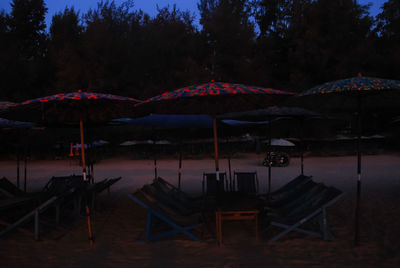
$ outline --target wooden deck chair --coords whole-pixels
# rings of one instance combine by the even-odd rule
[[[226,173],[227,172],[219,173],[219,181],[216,180],[216,173],[203,173],[202,189],[203,195],[204,196],[216,196],[218,191],[219,192],[221,193],[226,191],[224,189],[228,189],[228,185]]]
[[[193,197],[188,194],[175,186],[167,181],[160,177],[159,177],[155,179],[154,179],[152,184],[159,188],[166,193],[171,195],[178,199],[179,199],[183,202],[188,202],[193,203],[191,202],[196,202],[202,197]]]
[[[307,191],[303,191],[297,195],[293,196],[292,200],[287,200],[279,206],[271,207],[267,209],[267,215],[279,215],[282,217],[286,217],[294,214],[298,211],[303,209],[303,207],[308,206],[314,202],[319,200],[321,197],[328,189],[324,184],[320,183],[315,183],[310,187],[308,187]]]
[[[83,179],[83,175],[70,175],[72,176],[53,177],[49,180],[45,186],[42,191],[43,194],[48,194],[46,195],[50,196],[60,195],[68,191],[73,188],[74,188],[78,190],[82,190],[86,189],[86,184]]]
[[[4,177],[0,179],[0,191],[1,191],[5,194],[3,195],[16,196],[25,196],[27,195],[25,192],[21,190],[6,178]]]
[[[276,200],[280,199],[284,196],[287,195],[292,192],[297,190],[297,188],[302,186],[304,184],[311,180],[312,176],[309,176],[299,175],[275,191],[271,193],[270,194],[269,198],[271,199],[269,200]]]
[[[300,185],[290,191],[288,191],[284,193],[282,193],[278,196],[279,198],[267,200],[265,203],[265,207],[272,209],[281,207],[285,206],[289,203],[294,202],[299,198],[311,191],[315,187],[317,187],[317,183],[311,180],[308,180],[307,182]]]
[[[91,184],[89,188],[97,194],[99,194],[106,189],[107,189],[109,193],[109,191],[110,187],[121,179],[121,177],[117,177],[119,178],[112,178],[108,179],[108,178],[101,181],[99,181],[93,184]]]
[[[149,185],[144,185],[141,190],[153,196],[160,202],[174,209],[183,215],[190,215],[200,211],[192,209],[189,204],[185,203],[180,200],[175,198],[171,195],[167,194],[154,185],[153,184]]]
[[[281,238],[289,232],[294,231],[322,238],[324,240],[334,240],[333,236],[329,231],[327,223],[326,208],[336,202],[343,194],[341,191],[333,187],[327,187],[325,191],[319,192],[313,197],[311,197],[307,201],[291,210],[271,218],[270,225],[285,229],[284,230],[270,239],[271,241],[275,241]],[[305,228],[307,224],[308,224],[314,228]]]
[[[259,184],[257,174],[257,172],[238,172],[234,171],[234,186],[236,191],[243,194],[251,195],[255,195],[258,193],[259,189]]]
[[[203,224],[200,223],[201,218],[201,214],[197,213],[189,216],[181,214],[172,208],[160,202],[153,196],[141,190],[139,190],[132,194],[127,195],[135,202],[147,209],[147,219],[145,235],[145,241],[152,241],[160,239],[169,236],[175,235],[180,233],[184,234],[191,239],[195,241],[201,241],[198,237],[191,233],[190,231],[199,227]],[[172,227],[172,230],[155,234],[152,234],[153,217],[157,218],[171,227]]]
[[[183,211],[190,212],[188,213],[198,212],[203,209],[204,201],[203,197],[197,198],[192,197],[163,179],[159,177],[153,180],[153,182],[150,186],[154,188],[154,189],[158,194],[163,196],[169,201],[175,203],[180,207],[183,207]]]

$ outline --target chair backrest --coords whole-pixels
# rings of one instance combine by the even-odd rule
[[[290,202],[279,208],[280,214],[288,216],[295,215],[300,212],[312,206],[320,201],[329,189],[329,188],[322,183],[317,183],[307,191],[296,197],[296,199],[295,199]]]
[[[219,173],[219,180],[217,181],[216,177],[216,173],[203,173],[203,195],[216,196],[218,191],[219,192],[224,192],[227,187],[227,179],[226,172],[223,172]]]
[[[298,220],[311,213],[317,210],[317,209],[321,209],[325,208],[329,206],[338,200],[343,194],[343,192],[334,187],[326,187],[324,191],[321,191],[316,194],[309,202],[303,204],[303,206],[296,208],[286,215],[293,220],[294,219]]]
[[[267,206],[270,207],[281,207],[286,205],[294,200],[296,200],[300,197],[310,192],[313,188],[317,187],[318,184],[312,180],[308,180],[306,183],[299,185],[290,191],[282,192],[281,194],[272,196],[267,202]]]
[[[245,194],[257,194],[258,192],[259,185],[258,181],[257,172],[238,172],[234,171],[234,186],[237,192]]]
[[[155,211],[164,217],[173,221],[176,223],[187,224],[194,223],[198,223],[200,214],[196,213],[189,215],[185,215],[170,204],[163,202],[163,200],[158,199],[159,197],[154,194],[153,189],[147,187],[143,187],[137,191],[131,196],[135,197],[133,200],[142,206],[148,209]]]
[[[275,199],[280,199],[283,194],[283,196],[288,194],[291,192],[295,191],[311,180],[312,176],[298,175],[300,176],[298,176],[279,188],[280,189],[278,189],[270,194],[270,198]]]
[[[46,193],[52,195],[58,195],[63,193],[66,192],[72,188],[78,189],[82,190],[86,188],[85,183],[83,179],[83,176],[79,175],[70,175],[72,176],[56,177],[52,177],[45,186],[43,190],[42,189],[42,193]]]
[[[0,189],[4,190],[7,193],[13,196],[22,196],[26,194],[16,186],[6,178],[4,177],[0,179]]]
[[[160,177],[154,179],[152,184],[150,184],[166,194],[169,195],[173,198],[182,202],[192,202],[192,198],[184,192],[165,180]]]

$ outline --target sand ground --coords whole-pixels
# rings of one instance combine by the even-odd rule
[[[261,240],[255,241],[251,223],[244,222],[227,223],[223,233],[224,245],[218,248],[213,232],[205,232],[202,242],[193,242],[182,236],[171,237],[162,241],[148,243],[136,241],[143,233],[146,220],[146,211],[128,198],[127,194],[147,183],[151,182],[154,175],[153,160],[133,160],[125,158],[118,158],[102,161],[95,166],[95,178],[98,180],[109,177],[123,177],[111,190],[111,196],[103,192],[98,199],[97,209],[93,217],[93,224],[96,241],[93,248],[89,247],[85,217],[74,220],[73,226],[52,228],[42,226],[41,241],[34,241],[33,235],[17,230],[0,239],[0,267],[189,267],[267,267],[316,266],[339,267],[400,267],[400,155],[385,155],[364,156],[362,163],[361,245],[357,247],[353,246],[355,197],[356,189],[356,160],[354,156],[338,157],[306,157],[305,162],[305,175],[312,175],[314,180],[336,187],[346,193],[344,197],[328,209],[328,224],[338,240],[328,242],[293,232],[276,242],[268,242],[268,237],[277,230],[261,226]],[[51,176],[60,176],[81,173],[78,163],[65,160],[28,162],[28,191],[36,191],[41,189]],[[199,195],[201,191],[202,172],[213,172],[214,159],[183,160],[182,189],[193,195]],[[232,170],[243,171],[258,171],[261,192],[266,192],[267,170],[261,164],[263,155],[244,154],[231,160]],[[272,188],[276,189],[300,173],[299,158],[292,158],[289,167],[272,169]],[[174,159],[163,159],[158,161],[158,175],[176,185],[178,178],[178,161]],[[16,163],[3,160],[0,164],[0,174],[15,182],[16,172]],[[228,172],[227,160],[222,158],[220,170]]]

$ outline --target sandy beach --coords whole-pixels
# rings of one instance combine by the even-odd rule
[[[260,225],[260,239],[256,242],[251,224],[244,222],[227,223],[223,233],[224,245],[218,248],[213,232],[203,233],[202,242],[194,242],[181,235],[150,243],[137,241],[143,233],[146,221],[146,211],[128,198],[127,194],[151,182],[154,177],[153,160],[133,160],[126,158],[116,158],[102,161],[95,165],[95,180],[122,176],[120,181],[112,187],[110,197],[106,192],[99,195],[96,212],[93,216],[93,225],[95,236],[95,245],[90,249],[87,237],[87,225],[84,217],[75,220],[71,228],[56,227],[47,231],[43,226],[40,241],[35,241],[32,234],[15,230],[0,240],[0,257],[1,267],[184,267],[288,267],[292,266],[363,267],[400,267],[400,167],[400,156],[395,154],[363,156],[361,214],[361,246],[353,247],[354,227],[354,216],[356,185],[356,156],[334,157],[305,157],[305,175],[313,175],[313,180],[342,190],[346,195],[328,209],[328,224],[338,240],[328,241],[292,232],[276,242],[267,242],[273,229],[266,231],[266,226]],[[28,191],[39,191],[52,176],[80,174],[80,168],[77,163],[66,160],[28,161]],[[183,160],[182,189],[193,196],[201,195],[202,172],[213,172],[214,160],[210,158],[199,160]],[[260,182],[260,192],[266,192],[267,169],[261,165],[263,155],[249,154],[242,154],[232,160],[232,171],[257,171]],[[289,167],[272,169],[272,185],[274,191],[300,173],[300,158],[292,158]],[[158,163],[158,175],[176,185],[178,180],[178,161],[174,159],[160,159]],[[0,164],[0,174],[15,182],[16,176],[16,162],[3,160]],[[221,171],[228,171],[227,159],[220,159]]]

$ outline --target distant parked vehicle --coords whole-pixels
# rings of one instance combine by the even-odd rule
[[[270,160],[271,166],[276,167],[284,167],[288,166],[290,162],[290,158],[289,154],[282,152],[276,151],[278,152],[271,152],[270,155]],[[269,167],[268,166],[268,162],[269,164],[268,158],[268,154],[267,157],[264,158],[263,162],[263,166]]]

